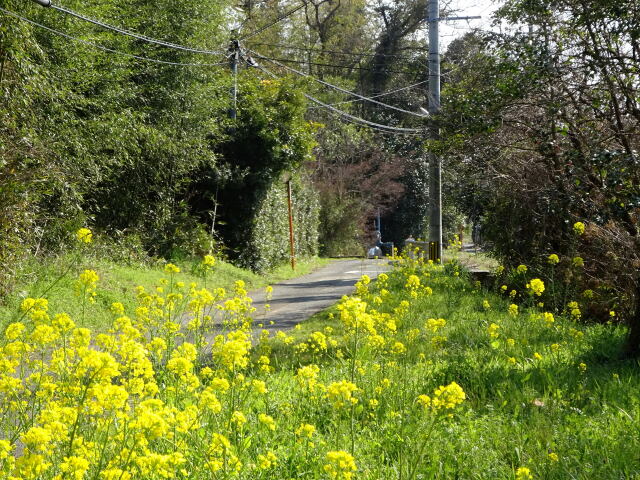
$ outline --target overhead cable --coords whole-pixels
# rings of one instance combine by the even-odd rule
[[[330,50],[325,50],[309,47],[302,47],[280,44],[276,44],[257,42],[251,42],[252,44],[260,46],[267,46],[285,49],[312,52],[325,53],[337,55],[350,56],[383,57],[390,57],[411,60],[416,60],[416,58],[401,55],[393,54],[374,53],[364,52],[359,53]]]
[[[384,96],[390,95],[395,93],[411,89],[422,85],[429,82],[425,80],[420,82],[410,85],[392,90],[387,91],[377,94],[369,96],[368,98],[378,98]],[[330,105],[334,106],[336,105],[340,105],[362,101],[363,100],[357,99],[351,99],[353,100],[348,100],[331,103]]]
[[[303,92],[304,96],[311,101],[348,120],[352,123],[355,123],[388,133],[392,133],[412,135],[424,134],[424,130],[416,128],[404,128],[381,124],[369,121],[360,117],[355,116],[343,111],[323,102],[316,98],[308,94]],[[278,78],[276,75],[260,65],[254,62],[250,64],[271,76],[271,77]]]
[[[105,29],[124,35],[129,36],[148,43],[154,44],[173,49],[194,53],[213,55],[220,55],[224,52],[205,49],[196,48],[156,39],[151,37],[126,30],[86,16],[65,7],[59,6],[51,3],[50,8],[51,8],[84,21],[91,23]]]
[[[293,63],[309,65],[329,67],[335,68],[339,68],[351,70],[372,71],[376,71],[376,68],[354,66],[348,65],[340,65],[323,63],[304,60],[298,60],[283,58],[276,58],[272,57],[264,56],[265,59],[283,62],[286,63]],[[396,70],[385,69],[384,68],[384,72],[391,73],[405,74],[407,72]],[[379,64],[373,64],[376,65],[381,65]]]
[[[37,27],[76,42],[82,43],[95,48],[108,52],[141,60],[162,64],[182,66],[196,66],[198,67],[228,65],[228,62],[212,63],[195,63],[173,62],[158,59],[150,58],[125,52],[107,47],[93,42],[78,38],[21,16],[18,14],[0,7],[0,11],[8,15],[12,16]]]
[[[262,27],[255,31],[241,37],[240,36],[240,40],[247,40],[259,34],[275,25],[285,19],[292,15],[292,14],[305,7],[305,3],[303,1],[302,4],[286,12],[278,17],[272,22]]]
[[[337,86],[296,69],[285,65],[275,60],[270,59],[259,54],[251,50],[247,50],[257,57],[261,58],[306,78],[310,78],[316,82],[346,94],[354,96],[362,100],[379,105],[383,107],[398,111],[404,113],[422,118],[426,117],[427,115],[422,114],[384,103],[349,90]]]

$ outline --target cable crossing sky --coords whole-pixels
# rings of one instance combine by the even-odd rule
[[[424,134],[424,130],[416,128],[404,128],[381,124],[369,121],[360,117],[355,116],[327,104],[305,92],[304,96],[308,99],[326,109],[354,123],[389,133],[412,135]],[[278,76],[259,64],[254,63],[251,65],[266,73],[273,78],[279,78]]]
[[[316,82],[346,94],[354,96],[362,100],[379,105],[383,107],[391,109],[422,118],[429,116],[427,115],[415,112],[381,102],[369,97],[364,96],[357,93],[340,87],[312,76],[301,71],[285,65],[277,61],[264,56],[252,50],[247,49],[247,51],[257,57],[279,66],[306,78],[310,78]]]

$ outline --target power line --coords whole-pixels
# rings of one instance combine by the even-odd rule
[[[305,3],[304,2],[297,7],[286,12],[280,16],[275,19],[274,21],[267,25],[262,27],[255,31],[240,38],[241,41],[247,40],[270,28],[299,10],[305,7]]]
[[[162,46],[169,48],[195,53],[214,55],[220,55],[224,52],[197,48],[182,45],[157,39],[123,29],[106,23],[89,17],[61,6],[50,4],[50,8],[52,8],[63,13],[93,24],[105,29],[141,40],[145,42]]]
[[[271,57],[263,56],[263,58],[269,60],[282,62],[287,63],[293,63],[307,65],[322,66],[326,67],[339,68],[351,70],[372,71],[376,71],[376,69],[364,67],[344,65],[339,65],[308,61],[304,60],[296,60],[284,58],[275,58]],[[406,74],[407,72],[397,70],[383,69],[384,72],[389,73]]]
[[[411,89],[419,86],[424,84],[428,82],[428,80],[425,80],[414,84],[380,93],[375,95],[371,95],[371,96],[367,98],[376,98]],[[358,102],[363,100],[357,99],[351,99],[353,100],[348,100],[337,102],[330,104],[332,106]]]
[[[366,126],[373,129],[383,131],[387,133],[391,133],[413,135],[423,134],[425,132],[421,129],[415,128],[404,128],[381,124],[369,121],[360,117],[355,116],[343,111],[323,102],[316,98],[304,92],[303,95],[308,99],[326,109],[344,118],[352,123],[358,124],[362,126]],[[252,65],[274,78],[279,78],[279,77],[260,65],[253,63]]]
[[[319,79],[293,68],[287,66],[263,56],[251,50],[247,50],[258,57],[266,60],[272,63],[295,73],[306,78],[309,78],[321,84],[346,94],[354,96],[362,100],[379,105],[383,107],[391,109],[415,116],[423,118],[425,117],[425,115],[414,112],[390,105],[348,90]]]
[[[250,42],[254,45],[263,46],[267,46],[286,49],[302,51],[323,53],[327,53],[336,55],[353,56],[358,56],[375,57],[379,56],[384,57],[391,57],[410,60],[416,60],[416,58],[401,55],[393,54],[371,53],[366,52],[359,53],[329,50],[322,50],[317,48],[292,46],[281,44],[276,44],[257,42]]]
[[[72,41],[82,43],[87,45],[107,52],[130,57],[140,60],[162,64],[182,66],[199,66],[197,67],[227,65],[227,62],[215,63],[193,63],[173,62],[156,59],[133,54],[114,49],[82,39],[70,35],[21,16],[16,13],[0,7],[0,11],[23,21],[50,32],[68,39]]]

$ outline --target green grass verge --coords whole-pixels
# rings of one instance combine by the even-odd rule
[[[20,317],[19,306],[23,298],[45,296],[48,300],[52,311],[64,311],[73,317],[80,326],[101,330],[109,326],[113,318],[109,310],[112,302],[122,302],[128,311],[133,311],[135,307],[134,288],[142,284],[147,290],[160,286],[159,279],[169,277],[164,271],[165,261],[151,261],[117,262],[87,253],[79,257],[71,254],[51,259],[43,262],[34,260],[26,264],[21,271],[20,280],[12,295],[4,299],[4,303],[0,307],[0,327]],[[175,262],[182,271],[173,276],[176,282],[183,282],[187,285],[194,282],[201,286],[206,285],[208,289],[220,287],[230,290],[236,281],[241,280],[245,282],[247,290],[256,289],[308,273],[332,261],[328,259],[314,257],[298,260],[295,271],[289,264],[279,266],[271,272],[258,274],[222,261],[217,261],[214,267],[208,273],[206,279],[198,272],[199,259],[187,260]],[[94,304],[86,305],[84,311],[76,293],[77,275],[85,269],[95,270],[99,277]]]
[[[377,309],[393,317],[399,329],[387,339],[389,343],[400,341],[407,350],[397,356],[368,347],[369,334],[363,331],[357,348],[353,340],[353,329],[346,329],[336,306],[318,313],[289,333],[291,345],[275,344],[270,351],[282,377],[292,380],[295,367],[311,363],[320,365],[320,381],[326,384],[345,377],[362,388],[355,432],[349,428],[349,413],[343,413],[342,425],[330,414],[342,435],[339,445],[359,459],[360,478],[428,478],[527,479],[527,469],[534,478],[557,479],[603,479],[640,478],[640,371],[638,361],[619,358],[626,331],[623,326],[585,323],[556,315],[553,321],[544,321],[543,308],[521,305],[516,315],[509,314],[510,297],[472,286],[463,271],[429,272],[420,267],[404,267],[391,273],[388,283],[362,292],[361,297],[373,306],[382,289],[391,292]],[[415,403],[419,395],[433,395],[435,388],[456,381],[465,391],[466,399],[450,418],[421,419]],[[412,273],[433,289],[433,294],[410,299],[405,284]],[[336,346],[317,351],[317,331],[337,341]],[[428,319],[445,318],[446,324],[434,331],[428,327]],[[387,377],[392,387],[381,394],[377,390]],[[402,299],[410,303],[404,311],[397,310]],[[322,408],[310,401],[306,408]],[[355,371],[349,367],[354,356]]]

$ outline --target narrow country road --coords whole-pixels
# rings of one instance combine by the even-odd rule
[[[264,290],[248,292],[253,299],[256,310],[254,324],[255,329],[266,329],[272,331],[289,329],[318,312],[334,304],[344,296],[353,292],[355,283],[365,274],[374,279],[381,273],[388,271],[391,267],[386,259],[358,259],[354,260],[338,260],[309,274],[273,285],[272,299],[266,302]],[[272,307],[265,315],[264,307],[267,302]],[[263,323],[262,328],[256,326]]]

